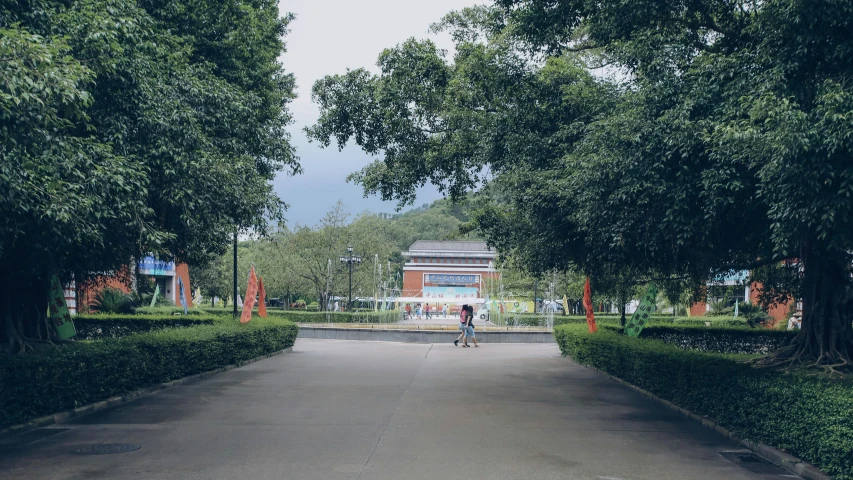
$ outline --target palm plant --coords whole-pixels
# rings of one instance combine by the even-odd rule
[[[116,288],[108,287],[99,291],[96,295],[91,308],[98,313],[132,313],[133,307],[131,298],[127,294]]]

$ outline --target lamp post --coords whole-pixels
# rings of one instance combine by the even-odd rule
[[[362,260],[361,256],[353,255],[353,248],[350,244],[347,248],[347,256],[341,256],[340,259],[341,263],[347,264],[349,272],[349,285],[348,308],[348,312],[352,307],[352,273],[354,264],[360,264]]]

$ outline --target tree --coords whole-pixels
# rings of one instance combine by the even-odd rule
[[[280,217],[284,205],[275,195],[269,182],[279,170],[300,171],[285,128],[291,121],[285,105],[293,98],[293,79],[276,60],[285,49],[281,40],[292,17],[279,18],[277,2],[263,1],[242,2],[93,0],[5,3],[0,9],[0,189],[0,257],[3,327],[0,338],[11,351],[27,349],[33,340],[55,340],[45,321],[48,279],[55,273],[65,280],[95,272],[114,271],[147,253],[191,263],[203,260],[211,253],[222,252],[236,228],[264,231],[268,220]]]
[[[853,142],[847,117],[853,106],[853,43],[846,31],[853,6],[847,2],[776,0],[765,2],[595,2],[548,0],[496,0],[496,7],[468,9],[449,15],[438,28],[449,28],[458,46],[452,65],[428,42],[409,41],[380,55],[378,76],[359,71],[325,78],[314,85],[313,97],[321,107],[320,119],[307,132],[326,146],[334,136],[340,146],[352,139],[368,152],[385,157],[354,176],[367,191],[406,202],[426,178],[458,198],[481,182],[483,170],[493,176],[482,191],[474,228],[501,251],[521,259],[534,273],[568,265],[588,274],[625,268],[647,278],[678,281],[692,288],[733,270],[748,270],[784,262],[799,270],[797,293],[804,301],[803,329],[793,343],[763,360],[768,364],[807,364],[832,372],[853,367],[853,291],[850,286],[853,245]],[[588,71],[606,64],[622,72],[615,81]]]

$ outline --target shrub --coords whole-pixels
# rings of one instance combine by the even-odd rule
[[[0,358],[0,427],[23,423],[39,417],[78,407],[146,387],[245,361],[282,350],[293,345],[297,334],[297,327],[289,321],[265,319],[244,325],[234,322],[219,322],[215,325],[205,325],[188,328],[170,329],[127,337],[116,340],[74,342],[55,347],[46,347],[24,354]]]
[[[138,307],[135,309],[135,313],[141,315],[184,315],[183,307],[171,305],[172,306]],[[208,313],[205,311],[196,307],[188,309],[187,315],[202,315]]]
[[[163,315],[140,315],[98,314],[96,315],[79,315],[74,317],[74,323],[78,334],[76,339],[83,340],[91,340],[107,338],[118,338],[137,333],[144,333],[156,330],[214,324],[218,321],[223,321],[222,317],[207,315],[179,316]]]
[[[753,329],[721,327],[677,326],[653,325],[643,329],[640,338],[659,340],[682,349],[704,352],[730,354],[766,354],[787,344],[795,336],[795,332],[777,331],[757,328]]]
[[[605,329],[590,335],[581,326],[562,326],[555,329],[555,336],[562,353],[585,365],[591,366],[622,379],[699,415],[707,416],[743,438],[776,446],[814,464],[838,480],[853,480],[853,380],[837,380],[761,369],[715,354],[686,351],[659,341],[630,338]]]
[[[125,314],[133,312],[133,302],[130,296],[117,288],[107,287],[100,290],[96,295],[90,308],[94,311],[100,313]]]

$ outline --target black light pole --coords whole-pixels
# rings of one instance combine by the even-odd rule
[[[352,307],[352,274],[353,264],[360,264],[363,259],[359,256],[353,256],[353,248],[351,245],[347,247],[348,256],[341,256],[340,259],[341,263],[344,263],[348,265],[349,275],[349,286],[348,307],[348,311],[350,311]]]
[[[536,314],[537,312],[537,301],[538,279],[534,279],[534,309],[533,313]]]
[[[238,314],[237,305],[238,288],[237,283],[237,232],[235,229],[233,240],[233,316],[237,317]]]

